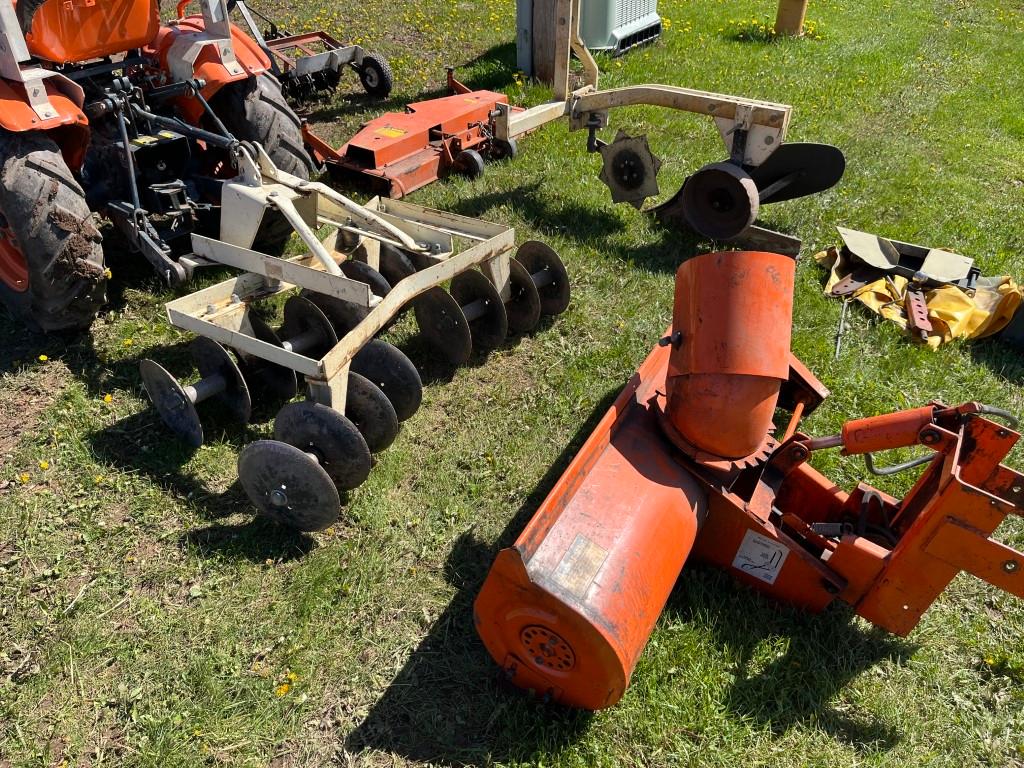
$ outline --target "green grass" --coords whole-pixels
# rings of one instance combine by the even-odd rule
[[[253,518],[233,471],[238,448],[268,431],[267,418],[245,429],[212,420],[205,448],[191,454],[173,440],[147,406],[136,361],[151,355],[184,372],[186,337],[165,325],[161,304],[172,296],[141,268],[115,264],[116,296],[90,336],[73,341],[33,336],[0,319],[0,703],[0,766],[391,765],[406,763],[589,766],[1024,765],[1024,604],[966,577],[958,578],[906,641],[888,636],[838,608],[815,617],[772,604],[716,571],[695,567],[683,574],[619,705],[596,716],[543,707],[497,684],[497,669],[473,634],[470,606],[498,546],[513,540],[589,430],[668,322],[675,264],[704,245],[660,229],[635,210],[612,206],[581,135],[559,124],[525,138],[516,161],[490,166],[482,180],[441,182],[414,195],[413,201],[514,225],[519,238],[543,238],[561,252],[574,281],[569,312],[520,341],[453,372],[431,361],[409,318],[390,332],[425,371],[425,402],[350,501],[339,524],[323,535],[291,536]],[[1024,94],[1018,81],[1024,13],[1018,0],[813,1],[814,39],[769,42],[757,31],[774,4],[747,0],[662,0],[667,31],[657,44],[603,64],[605,86],[658,81],[794,104],[790,139],[835,142],[848,154],[847,178],[832,192],[765,210],[767,223],[805,239],[797,280],[794,349],[834,393],[805,426],[813,434],[833,433],[844,419],[926,403],[977,399],[1024,413],[1024,370],[1018,353],[989,340],[930,351],[913,346],[894,329],[854,310],[840,359],[831,358],[840,306],[820,295],[824,275],[807,255],[837,241],[836,223],[973,255],[987,274],[1020,274],[1024,201]],[[388,54],[397,72],[392,109],[440,87],[447,62],[473,85],[504,89],[517,103],[539,103],[547,92],[515,82],[512,2],[317,3],[271,5],[293,31],[318,27]],[[709,120],[635,107],[612,115],[613,126],[650,135],[666,193],[723,150]],[[381,108],[361,97],[352,77],[333,100],[310,114],[317,131],[338,142]],[[847,488],[863,478],[863,464],[831,454],[814,461]],[[1004,541],[1024,545],[1020,520],[999,531]],[[883,487],[902,494],[910,480],[900,476]]]

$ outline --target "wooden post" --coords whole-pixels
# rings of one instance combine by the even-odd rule
[[[776,35],[797,36],[802,36],[808,0],[780,0],[775,25],[775,31]]]
[[[533,0],[533,67],[534,75],[539,81],[552,84],[556,99],[564,99],[568,91],[568,67],[570,51],[570,33],[572,20],[572,0]]]

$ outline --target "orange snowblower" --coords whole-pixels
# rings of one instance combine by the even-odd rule
[[[839,599],[861,616],[895,634],[906,635],[960,570],[1024,598],[1024,554],[989,538],[1008,514],[1022,515],[1024,476],[1000,463],[1020,437],[1010,413],[974,402],[952,407],[935,402],[919,408],[849,421],[838,435],[813,438],[799,431],[800,423],[829,393],[789,350],[795,260],[772,252],[725,252],[700,255],[685,262],[677,272],[672,325],[623,390],[513,546],[500,552],[474,605],[475,624],[487,648],[514,684],[566,705],[595,710],[614,705],[624,693],[634,667],[684,565],[691,558],[729,570],[740,581],[778,599],[816,612]],[[836,448],[846,455],[863,455],[869,472],[887,474],[925,467],[909,493],[899,500],[863,482],[847,493],[808,464],[815,451]],[[878,468],[873,453],[919,445],[925,453],[901,464]],[[786,428],[777,434],[772,423],[778,407],[792,413]]]

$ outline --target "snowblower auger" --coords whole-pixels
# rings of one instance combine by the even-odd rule
[[[934,402],[920,408],[848,421],[839,435],[813,439],[797,430],[802,417],[811,413],[829,393],[790,351],[794,259],[761,251],[702,254],[683,263],[677,272],[673,322],[564,473],[513,546],[500,552],[474,604],[474,621],[486,647],[514,684],[570,706],[601,710],[617,702],[682,569],[690,557],[726,569],[740,581],[778,599],[815,612],[838,600],[850,605],[858,615],[894,633],[906,635],[960,570],[1024,598],[1024,554],[989,538],[1007,515],[1020,515],[1024,506],[1024,476],[1000,463],[1020,437],[1010,413],[974,402],[951,408]],[[833,448],[864,457],[869,472],[883,474],[925,467],[909,494],[898,500],[862,482],[846,493],[807,463],[815,451]],[[877,469],[871,456],[877,451],[922,446],[924,454],[900,465]],[[776,406],[792,412],[788,426],[779,435],[772,424]]]
[[[416,367],[399,349],[375,337],[411,304],[424,336],[440,356],[455,365],[466,361],[474,348],[485,350],[501,345],[509,332],[525,333],[536,327],[542,315],[563,313],[569,302],[569,277],[554,250],[533,240],[516,247],[513,229],[404,202],[375,199],[363,207],[321,183],[310,182],[280,171],[258,144],[238,144],[236,161],[241,175],[222,186],[220,239],[192,234],[192,253],[178,262],[186,271],[213,264],[239,268],[242,274],[167,303],[170,324],[201,336],[192,347],[202,379],[184,386],[152,360],[141,363],[146,389],[166,424],[193,447],[202,443],[203,433],[196,405],[212,397],[244,424],[250,416],[250,392],[288,401],[299,392],[299,375],[303,376],[310,402],[285,404],[276,419],[273,440],[261,440],[242,449],[238,466],[241,483],[260,512],[282,523],[305,531],[324,528],[339,518],[341,493],[359,486],[369,474],[372,454],[386,449],[397,436],[400,422],[412,416],[421,403],[422,385]],[[309,253],[289,258],[274,257],[252,249],[258,233],[283,224],[298,234]],[[288,292],[283,324],[275,330],[255,311],[261,302]],[[220,345],[235,350],[240,367]],[[325,227],[330,232],[322,239],[313,229]]]

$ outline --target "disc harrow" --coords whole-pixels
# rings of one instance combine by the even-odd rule
[[[304,531],[319,530],[338,520],[345,494],[366,481],[376,454],[387,449],[423,401],[422,381],[415,365],[401,350],[379,337],[410,305],[435,358],[456,365],[503,344],[507,336],[536,329],[543,315],[561,314],[569,304],[569,279],[559,256],[542,242],[528,241],[516,249],[513,229],[408,203],[375,198],[363,207],[319,183],[302,182],[279,171],[260,157],[261,182],[225,194],[225,208],[236,205],[232,220],[246,223],[231,241],[192,236],[198,265],[221,264],[242,269],[240,274],[166,304],[171,325],[199,335],[191,347],[201,379],[185,386],[154,361],[146,360],[139,366],[148,394],[167,426],[194,448],[205,439],[197,404],[213,398],[240,423],[248,423],[252,409],[251,393],[283,403],[274,420],[273,438],[257,440],[240,451],[237,468],[242,486],[259,513],[287,527]],[[289,258],[272,257],[247,247],[248,233],[269,213],[286,218],[310,252]],[[282,323],[275,329],[267,320],[283,298]],[[313,231],[323,226],[330,233],[321,239]],[[307,400],[289,403],[304,390]],[[237,366],[226,347],[236,351]]]

